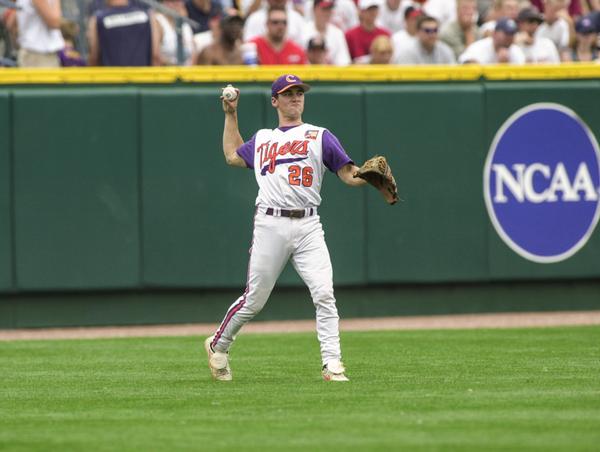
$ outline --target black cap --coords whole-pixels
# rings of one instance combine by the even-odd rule
[[[307,47],[308,50],[325,50],[326,48],[325,42],[321,36],[315,36],[309,40]]]
[[[534,7],[529,7],[521,10],[518,15],[517,20],[519,22],[528,22],[535,21],[539,23],[543,23],[544,19],[541,13]]]

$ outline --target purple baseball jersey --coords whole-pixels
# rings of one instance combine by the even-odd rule
[[[308,124],[296,126],[260,130],[236,151],[249,168],[254,169],[259,189],[256,204],[272,207],[291,208],[316,207],[321,203],[320,191],[325,168],[335,173],[346,164],[354,164],[346,153],[336,136],[324,128]]]

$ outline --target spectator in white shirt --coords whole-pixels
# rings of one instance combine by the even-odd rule
[[[17,5],[21,9],[17,12],[18,32],[18,42],[20,47],[18,55],[18,62],[20,67],[60,67],[58,52],[63,49],[65,44],[60,29],[62,13],[60,0],[17,0]]]
[[[459,63],[492,64],[502,63],[517,64],[525,64],[525,56],[520,48],[513,43],[515,35],[518,29],[516,22],[508,18],[502,18],[497,21],[495,29],[492,36],[476,41],[469,46],[459,58]]]
[[[176,65],[179,63],[177,59],[177,39],[175,19],[173,17],[157,12],[155,17],[158,23],[157,31],[159,35],[160,49],[160,54],[163,65]],[[182,31],[184,64],[189,64],[192,55],[194,51],[193,30],[189,24],[183,22]],[[182,0],[162,0],[163,6],[171,9],[181,16],[187,17],[187,11]]]
[[[391,39],[394,51],[392,59],[392,64],[398,64],[399,56],[406,48],[411,46],[414,40],[416,39],[418,18],[423,15],[422,10],[411,6],[406,9],[404,14],[405,18],[405,29],[399,31],[393,34]]]
[[[326,64],[338,65],[339,66],[349,65],[351,61],[344,33],[337,27],[331,23],[333,9],[335,5],[335,0],[315,0],[313,4],[313,14],[314,20],[308,22],[305,26],[303,32],[303,43],[306,45],[313,37],[320,36],[326,44]]]
[[[400,51],[396,64],[416,65],[433,64],[455,64],[456,61],[452,49],[446,44],[438,39],[439,33],[439,22],[434,17],[423,15],[418,19],[417,28],[417,37],[411,45]]]
[[[525,55],[527,63],[560,63],[560,58],[554,43],[547,38],[535,36],[535,32],[539,26],[543,21],[543,17],[535,7],[521,9],[517,20],[520,32],[515,36],[515,42],[523,51]]]
[[[544,22],[538,28],[536,32],[536,37],[544,37],[549,39],[555,44],[562,59],[568,59],[569,47],[571,41],[571,29],[573,26],[572,20],[569,15],[567,10],[568,4],[568,0],[545,0],[544,5]]]

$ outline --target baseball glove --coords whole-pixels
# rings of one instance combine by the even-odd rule
[[[398,200],[398,195],[396,183],[386,159],[382,156],[375,156],[368,160],[354,173],[353,177],[358,177],[363,179],[380,191],[387,203],[391,205],[396,203]]]

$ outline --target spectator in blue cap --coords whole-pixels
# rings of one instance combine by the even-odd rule
[[[497,20],[492,36],[482,39],[471,44],[459,58],[459,63],[492,64],[504,63],[515,64],[525,64],[525,56],[522,50],[518,46],[514,44],[514,37],[518,28],[516,23],[513,19],[507,18],[501,18]]]
[[[571,61],[580,62],[586,62],[599,61],[599,54],[597,44],[598,31],[592,17],[588,16],[580,17],[575,24],[576,39],[574,44],[570,50],[569,55]]]

